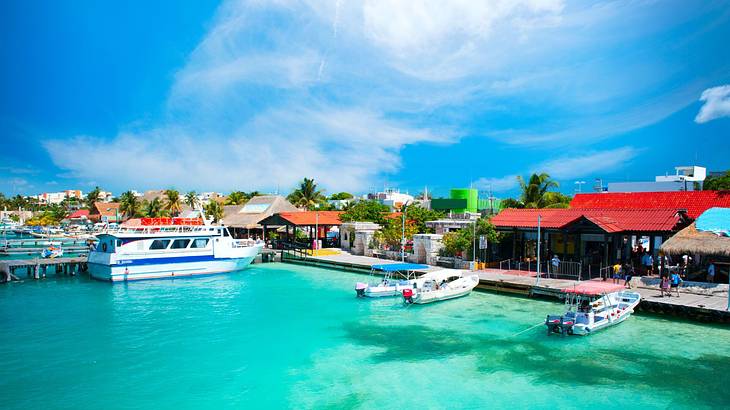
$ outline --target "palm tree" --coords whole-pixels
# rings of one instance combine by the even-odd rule
[[[522,192],[521,197],[521,201],[526,208],[543,208],[546,204],[546,193],[552,188],[556,188],[560,185],[550,178],[549,174],[545,173],[538,174],[534,172],[530,177],[527,183],[523,180],[521,176],[517,176]]]
[[[197,205],[201,204],[195,191],[190,191],[185,195],[184,202],[186,204],[193,209],[195,209]]]
[[[214,223],[219,222],[223,217],[223,208],[219,202],[212,200],[208,204],[205,208],[205,214],[207,218],[212,218]]]
[[[240,205],[244,204],[248,201],[248,197],[247,196],[244,192],[240,191],[232,191],[227,197],[225,203],[228,205]]]
[[[317,189],[317,185],[314,180],[315,179],[304,178],[299,187],[289,194],[287,198],[292,204],[301,208],[312,209],[318,204],[320,204],[326,201],[326,197],[323,192]]]
[[[135,217],[139,213],[141,205],[136,195],[131,191],[126,191],[121,195],[120,200],[120,205],[119,209],[124,215],[127,219]]]
[[[164,191],[166,199],[164,205],[164,209],[168,211],[172,216],[178,216],[182,210],[182,204],[179,192],[173,189],[169,189]]]
[[[253,198],[254,197],[259,196],[262,194],[258,191],[252,191],[247,193],[246,194],[247,200],[249,200]]]
[[[155,198],[151,201],[147,202],[144,208],[144,213],[149,217],[154,218],[161,217],[163,213],[163,204],[159,198]]]
[[[99,187],[97,186],[96,185],[95,189],[89,192],[86,197],[86,205],[88,209],[92,209],[94,205],[94,203],[99,202],[100,195],[101,191]]]

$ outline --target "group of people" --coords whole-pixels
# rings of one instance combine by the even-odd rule
[[[632,264],[628,263],[622,265],[622,264],[617,262],[616,264],[612,266],[613,273],[612,276],[612,280],[614,284],[619,284],[621,279],[625,280],[624,281],[624,287],[631,288],[631,279],[637,274]]]

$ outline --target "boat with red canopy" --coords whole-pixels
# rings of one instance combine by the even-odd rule
[[[587,335],[596,331],[621,323],[631,315],[642,298],[638,292],[624,290],[623,286],[597,281],[587,281],[562,290],[565,294],[566,312],[562,315],[548,315],[545,322],[547,329],[548,335],[555,333],[563,335]]]

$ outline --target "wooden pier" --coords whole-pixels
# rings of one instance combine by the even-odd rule
[[[74,276],[87,270],[87,257],[82,256],[76,257],[67,257],[47,259],[38,258],[32,259],[12,260],[0,261],[0,281],[4,281],[19,280],[19,274],[26,273],[27,277],[35,279],[45,278],[50,273]]]

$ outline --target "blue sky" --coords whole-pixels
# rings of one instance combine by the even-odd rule
[[[289,190],[304,176],[314,177],[328,191],[363,192],[388,185],[417,193],[425,186],[441,195],[450,188],[471,185],[503,195],[515,194],[515,176],[544,170],[560,181],[563,192],[573,192],[575,180],[647,180],[681,165],[698,164],[713,170],[730,169],[730,2],[643,1],[571,2],[556,0],[382,2],[384,1],[127,1],[120,4],[92,1],[3,2],[0,6],[0,139],[0,191],[10,194],[77,188],[87,191],[97,185],[114,192],[174,187],[180,190]]]

